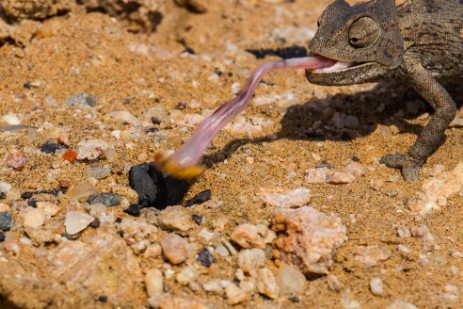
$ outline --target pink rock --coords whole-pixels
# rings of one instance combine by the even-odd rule
[[[16,150],[9,154],[7,161],[7,165],[15,170],[20,171],[23,169],[26,163],[26,159],[25,158],[21,152],[17,150]]]
[[[417,193],[416,197],[409,202],[408,206],[411,211],[424,215],[436,209],[446,206],[448,198],[463,190],[463,162],[461,162],[451,171],[442,173],[436,177],[430,177],[424,181],[421,190]]]
[[[78,155],[77,158],[79,160],[94,160],[106,157],[105,151],[107,150],[109,146],[105,141],[96,139],[90,140],[85,140],[78,143],[77,148]]]
[[[161,240],[161,245],[164,256],[168,259],[170,263],[175,264],[179,264],[183,262],[188,257],[186,245],[186,240],[174,233],[172,233],[167,236]]]
[[[367,170],[363,165],[357,162],[351,162],[346,165],[338,169],[331,169],[326,167],[318,168],[309,168],[306,172],[305,179],[307,183],[322,183],[339,184],[343,184],[352,183],[359,176],[363,176],[366,174]]]
[[[357,246],[355,250],[355,260],[364,264],[368,266],[375,266],[384,261],[388,259],[391,255],[391,251],[389,248],[374,245],[372,246]]]
[[[429,251],[436,247],[436,245],[434,237],[427,226],[426,225],[422,225],[420,226],[416,226],[411,228],[411,236],[419,238],[421,238],[422,243],[424,251]]]
[[[274,230],[283,232],[274,243],[278,250],[277,254],[280,259],[299,268],[305,275],[316,274],[327,274],[329,268],[333,262],[333,258],[337,248],[341,246],[347,239],[346,232],[346,227],[341,223],[341,219],[334,214],[328,215],[318,211],[313,208],[307,206],[297,209],[281,209],[277,211],[275,215],[273,228]]]
[[[278,207],[287,208],[298,207],[307,205],[310,201],[311,197],[310,190],[303,187],[299,187],[293,190],[287,190],[278,187],[274,188],[262,188],[260,193],[258,193],[259,198],[268,204],[274,206]]]
[[[259,248],[264,249],[267,243],[271,243],[275,238],[275,233],[263,225],[242,224],[237,227],[233,232],[230,238],[244,248]]]

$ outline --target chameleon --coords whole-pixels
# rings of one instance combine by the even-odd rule
[[[401,153],[387,154],[379,161],[391,168],[401,169],[401,174],[406,181],[417,181],[421,167],[425,162],[445,141],[445,131],[456,115],[457,105],[443,85],[447,81],[463,81],[463,0],[408,0],[397,6],[393,0],[374,0],[351,5],[343,0],[336,0],[327,7],[318,20],[318,28],[308,47],[311,55],[333,60],[332,66],[312,70],[306,69],[306,79],[313,84],[331,86],[351,85],[363,83],[396,80],[410,86],[430,104],[435,111],[430,120],[419,134],[415,142],[405,154]]]

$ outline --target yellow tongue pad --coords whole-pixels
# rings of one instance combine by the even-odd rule
[[[159,169],[168,174],[176,178],[181,179],[192,179],[197,177],[201,175],[204,171],[205,167],[201,165],[196,165],[189,167],[184,167],[180,166],[174,162],[171,162],[167,156],[167,158],[162,154],[157,154],[156,157],[156,164]]]

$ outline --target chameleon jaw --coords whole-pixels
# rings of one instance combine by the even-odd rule
[[[311,70],[306,69],[305,74],[308,81],[313,84],[331,86],[339,86],[356,84],[376,81],[387,72],[386,67],[375,62],[347,62],[338,60],[312,53],[314,55],[334,61],[332,66]]]

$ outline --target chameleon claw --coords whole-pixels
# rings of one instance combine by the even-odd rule
[[[199,164],[187,167],[181,165],[175,162],[168,156],[162,153],[158,153],[155,157],[155,164],[157,168],[169,175],[174,177],[178,179],[191,179],[199,177],[206,169],[203,165],[199,165]]]
[[[408,155],[397,153],[392,154],[388,154],[381,158],[380,163],[385,164],[387,167],[392,168],[401,169],[401,173],[405,181],[410,182],[417,181],[419,177],[419,172],[422,164],[418,162],[410,156]]]

